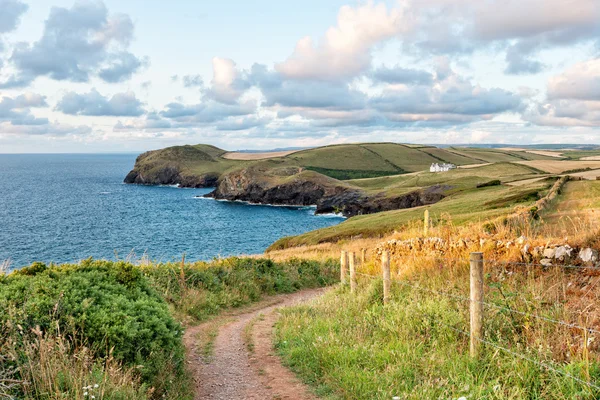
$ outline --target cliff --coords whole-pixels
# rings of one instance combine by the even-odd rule
[[[341,213],[347,217],[363,214],[367,214],[402,208],[409,208],[434,203],[444,198],[443,192],[450,187],[436,186],[396,196],[389,197],[382,193],[373,195],[353,186],[313,171],[307,171],[300,168],[280,168],[270,169],[254,166],[226,174],[219,179],[217,188],[205,197],[234,201],[246,201],[258,204],[291,205],[316,205],[318,213]]]
[[[223,163],[219,157],[225,151],[212,146],[198,145],[196,146],[181,146],[143,153],[137,159],[134,167],[125,178],[124,182],[130,184],[159,185],[176,185],[195,188],[214,187],[223,170],[230,165]]]

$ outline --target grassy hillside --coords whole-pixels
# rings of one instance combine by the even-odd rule
[[[530,165],[537,167],[543,165],[542,161],[549,161],[554,165],[562,161],[553,157],[527,152],[522,149],[510,150],[503,149],[463,148],[453,147],[446,149],[429,146],[407,145],[392,143],[364,143],[334,145],[299,151],[285,156],[272,158],[270,165],[303,167],[337,179],[344,180],[395,175],[427,170],[433,162],[447,162],[462,166],[486,163],[502,163],[531,161]],[[178,169],[183,176],[212,175],[219,175],[229,171],[260,163],[265,163],[265,160],[244,161],[223,158],[227,151],[208,145],[189,145],[173,147],[146,153],[140,156],[135,168],[147,175],[158,174],[167,167]],[[598,155],[598,151],[564,151],[564,170],[572,170],[573,166],[567,167],[567,161]],[[588,162],[585,167],[594,166],[594,162]]]
[[[532,206],[534,202],[543,196],[556,179],[537,174],[527,166],[510,163],[501,163],[474,168],[459,169],[443,173],[435,173],[423,172],[415,174],[353,180],[345,182],[363,189],[366,193],[384,193],[388,196],[397,195],[428,187],[441,186],[448,197],[438,203],[424,207],[388,211],[376,214],[355,216],[338,225],[310,232],[293,237],[283,238],[274,243],[268,250],[275,250],[306,245],[310,245],[347,239],[354,237],[369,237],[385,235],[421,219],[425,208],[429,209],[433,218],[442,218],[451,219],[453,223],[460,224],[497,217],[511,213],[516,206]],[[540,180],[517,186],[503,185],[510,182],[529,178],[539,176]]]
[[[553,181],[544,181],[525,186],[512,187],[502,186],[493,186],[482,188],[474,188],[460,191],[435,204],[429,206],[389,211],[374,214],[357,216],[350,218],[338,225],[309,232],[297,236],[282,238],[269,247],[268,251],[350,239],[356,237],[379,237],[393,232],[414,223],[421,223],[425,209],[429,210],[433,219],[443,219],[459,225],[471,222],[482,221],[510,214],[516,206],[532,206],[535,201],[542,197],[551,186]]]
[[[166,168],[176,169],[182,176],[189,177],[204,175],[220,175],[228,171],[243,168],[249,165],[259,164],[283,167],[303,167],[340,180],[396,175],[426,170],[434,162],[447,162],[459,165],[469,165],[482,163],[544,159],[544,157],[515,151],[514,155],[496,150],[466,149],[442,149],[434,147],[411,146],[392,143],[365,143],[357,144],[334,145],[299,151],[282,157],[277,157],[266,160],[245,161],[228,159],[223,157],[226,151],[209,145],[179,146],[145,153],[138,158],[135,169],[147,176],[159,175]]]

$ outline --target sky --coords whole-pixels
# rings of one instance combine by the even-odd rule
[[[228,150],[319,146],[328,144],[374,141],[434,144],[479,144],[600,143],[600,1],[594,0],[433,0],[345,1],[332,0],[276,1],[188,1],[130,0],[124,1],[0,0],[0,153],[135,152],[183,144],[209,143]]]

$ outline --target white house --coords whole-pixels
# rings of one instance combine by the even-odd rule
[[[456,166],[456,165],[449,163],[433,163],[430,168],[430,172],[446,172],[450,170],[458,168]]]

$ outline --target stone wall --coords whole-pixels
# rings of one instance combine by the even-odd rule
[[[490,252],[496,260],[510,253],[519,253],[519,259],[514,262],[536,263],[546,266],[571,264],[585,266],[595,266],[599,264],[599,252],[595,249],[589,247],[577,248],[566,243],[537,246],[523,236],[514,240],[506,240],[490,238],[459,238],[455,240],[448,240],[438,237],[418,237],[404,240],[392,240],[380,243],[376,249],[376,253],[379,257],[384,250],[388,250],[393,258],[399,258],[406,255],[417,256],[421,253],[425,255],[432,255],[444,258],[447,252],[460,253],[455,250],[463,250],[465,254],[476,251],[485,251],[487,256]]]

